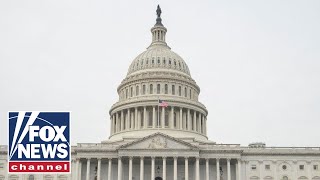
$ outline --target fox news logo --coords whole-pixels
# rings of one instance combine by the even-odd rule
[[[33,112],[9,112],[9,138],[8,155],[9,173],[70,173],[70,112]]]

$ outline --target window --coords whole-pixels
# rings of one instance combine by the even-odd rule
[[[152,64],[154,64],[154,57],[152,60]]]
[[[136,86],[136,96],[140,95],[139,94],[139,86]]]
[[[158,64],[160,64],[160,58],[158,56]]]
[[[127,100],[128,97],[128,89],[126,89],[126,95],[125,96]]]
[[[163,60],[163,64],[165,65],[166,64],[165,57]]]
[[[160,84],[157,84],[157,94],[160,94]]]
[[[148,63],[149,59],[146,60],[146,65],[148,65]]]
[[[283,165],[282,168],[283,170],[287,170],[287,166],[285,165]]]
[[[134,96],[133,95],[133,87],[131,87],[130,90],[130,97]]]
[[[169,112],[167,111],[165,111],[165,127],[168,127],[169,123]]]
[[[174,113],[174,126],[176,129],[177,125],[177,115],[178,114]]]
[[[257,168],[257,166],[255,165],[251,165],[251,170],[256,170]]]
[[[270,170],[270,165],[265,165],[265,170]]]
[[[172,85],[172,95],[175,95],[175,85]]]
[[[153,111],[151,110],[149,111],[148,112],[148,118],[149,122],[148,120],[148,126],[151,127],[152,127],[153,123]]]
[[[304,165],[299,165],[299,169],[302,170],[304,170]]]
[[[150,84],[150,90],[149,88],[150,94],[153,94],[153,86],[154,85]]]
[[[146,91],[146,86],[144,84],[142,87],[142,95],[145,95]]]
[[[168,86],[169,85],[165,84],[165,94],[168,94]]]
[[[30,175],[28,178],[28,180],[34,180],[34,178],[35,180],[34,175]]]
[[[192,99],[192,93],[190,88],[189,93],[189,98]]]
[[[318,165],[313,165],[313,169],[315,170],[319,170]]]
[[[182,90],[180,85],[179,88],[179,96],[182,96]]]
[[[141,65],[143,65],[143,61],[144,61],[142,58]]]
[[[171,60],[169,60],[169,65],[171,65]]]

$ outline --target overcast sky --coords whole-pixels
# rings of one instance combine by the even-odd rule
[[[109,109],[118,99],[116,89],[126,74],[131,61],[151,43],[150,28],[155,24],[156,14],[156,4],[161,3],[163,24],[168,28],[167,41],[170,47],[186,61],[193,77],[201,88],[200,101],[208,108],[208,137],[218,143],[239,143],[244,146],[252,142],[265,142],[269,146],[320,146],[320,0],[303,1],[299,0],[237,1],[216,1],[212,0],[192,1],[147,0],[133,1],[79,0],[75,1],[65,0],[18,0],[0,2],[0,144],[7,144],[7,111],[27,110],[54,111],[72,111],[72,144],[78,143],[99,142],[109,137]]]

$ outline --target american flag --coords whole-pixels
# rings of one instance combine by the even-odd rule
[[[159,99],[159,106],[162,107],[168,107],[168,103],[166,101],[162,100]]]

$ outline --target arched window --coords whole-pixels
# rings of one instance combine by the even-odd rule
[[[131,87],[130,90],[130,97],[134,96],[133,95],[133,87]]]
[[[136,86],[136,96],[140,95],[139,94],[139,86]]]
[[[165,84],[165,94],[168,94],[168,84]]]
[[[187,89],[186,87],[184,91],[185,93],[185,97],[187,97]]]
[[[149,90],[150,94],[153,94],[153,84],[150,84],[150,89]]]
[[[172,95],[175,95],[175,85],[172,85]]]
[[[143,85],[142,94],[145,95],[146,91],[146,87],[147,86]]]
[[[192,98],[192,90],[190,88],[189,92],[189,96],[191,100]]]
[[[28,180],[34,180],[34,178],[35,180],[34,175],[30,175],[28,178]]]
[[[157,94],[160,94],[160,84],[157,84]]]
[[[180,85],[179,88],[179,96],[182,96],[182,89]]]

